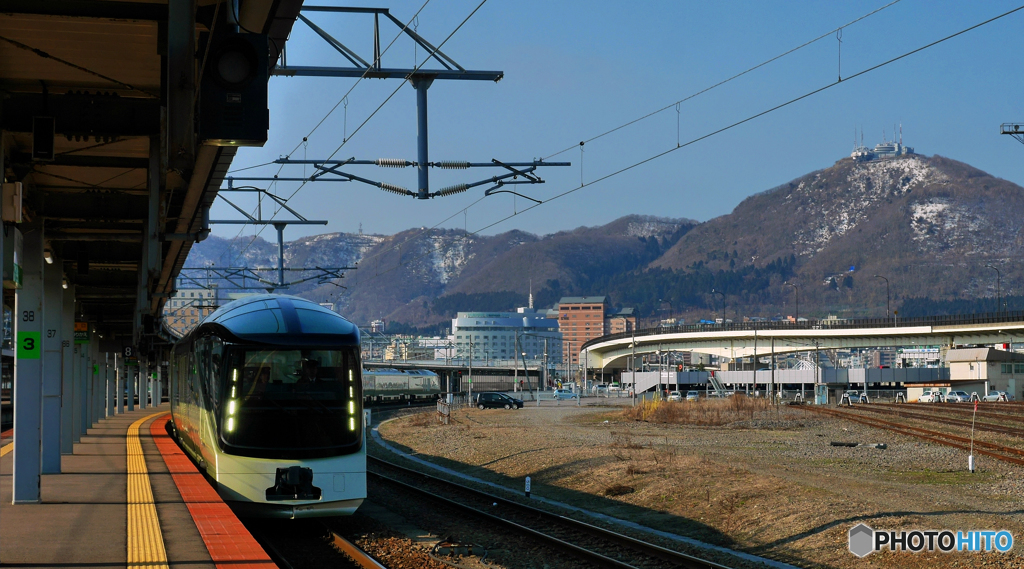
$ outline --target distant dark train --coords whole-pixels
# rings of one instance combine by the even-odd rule
[[[423,370],[374,369],[362,371],[362,382],[364,399],[366,403],[410,402],[430,400],[436,400],[442,392],[439,377],[435,372]]]
[[[366,496],[366,456],[359,332],[357,327],[339,315],[303,298],[280,295],[258,295],[237,300],[220,308],[176,344],[169,365],[173,437],[215,482],[222,499],[251,513],[264,516],[294,518],[353,514]]]

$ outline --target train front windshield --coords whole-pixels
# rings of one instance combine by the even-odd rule
[[[338,455],[359,450],[362,440],[362,400],[359,358],[355,348],[327,350],[315,349],[253,349],[238,345],[230,351],[221,406],[221,437],[229,453],[255,456],[305,457]]]

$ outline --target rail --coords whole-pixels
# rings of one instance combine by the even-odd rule
[[[592,538],[589,543],[603,543],[623,546],[642,556],[668,563],[676,567],[710,569],[726,569],[724,565],[682,553],[582,522],[473,489],[394,464],[375,457],[368,457],[368,463],[384,466],[410,476],[414,476],[417,482],[414,486],[378,473],[373,475],[408,490],[453,507],[468,511],[511,529],[531,536],[586,560],[589,566],[611,567],[633,569],[633,565],[555,537],[540,531],[453,500],[451,496],[456,493],[465,493],[487,505],[501,505],[496,511],[507,513],[518,511],[533,524],[540,522],[549,526],[559,528],[562,534],[565,528]],[[444,497],[422,489],[422,483],[428,481],[446,488]]]
[[[324,525],[329,533],[328,539],[335,548],[349,556],[358,566],[364,569],[388,569],[353,543],[345,538],[329,526]]]
[[[832,416],[869,426],[925,440],[946,446],[967,450],[972,448],[972,440],[947,433],[900,424],[871,417],[865,417],[851,410],[828,409],[817,406],[808,406],[800,408],[809,412]],[[973,452],[991,457],[1001,461],[1024,465],[1024,458],[1019,458],[1018,455],[1024,455],[1024,451],[1003,445],[973,440]]]

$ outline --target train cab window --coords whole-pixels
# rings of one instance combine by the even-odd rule
[[[220,415],[221,437],[226,452],[249,456],[329,456],[357,450],[362,441],[362,390],[359,359],[355,347],[329,350],[317,349],[262,349],[237,346],[226,350]]]

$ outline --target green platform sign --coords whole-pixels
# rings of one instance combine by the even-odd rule
[[[17,348],[16,357],[19,359],[41,359],[41,333],[37,331],[22,331],[17,333]]]

